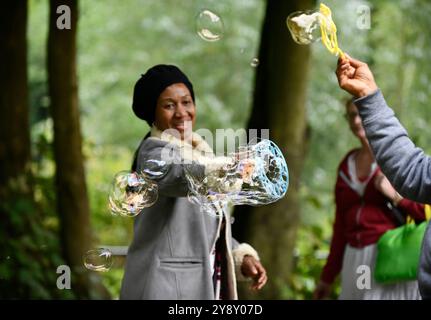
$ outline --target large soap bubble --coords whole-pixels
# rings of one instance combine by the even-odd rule
[[[258,66],[260,62],[258,58],[253,58],[250,63],[250,64],[252,67],[256,67]]]
[[[189,187],[190,191],[188,197],[191,202],[201,205],[204,211],[217,212],[227,203],[235,205],[265,205],[276,201],[280,199],[286,194],[289,182],[288,169],[286,162],[282,153],[276,145],[269,140],[263,140],[258,143],[243,147],[237,152],[233,154],[226,160],[226,164],[218,169],[207,173],[204,177],[198,177],[186,166],[186,176],[189,183]]]
[[[139,214],[143,208],[152,206],[157,201],[158,195],[158,188],[156,183],[149,179],[143,174],[139,174],[135,172],[121,171],[114,176],[109,197],[109,208],[114,215],[133,217]]]

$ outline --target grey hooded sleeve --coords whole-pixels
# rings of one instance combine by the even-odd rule
[[[425,155],[422,149],[416,147],[410,139],[406,131],[395,116],[393,111],[387,105],[382,93],[378,90],[373,94],[353,101],[358,107],[368,139],[378,162],[382,170],[400,194],[409,199],[423,203],[431,203],[431,157]]]
[[[188,184],[185,171],[187,166],[188,171],[195,176],[200,177],[204,175],[205,167],[195,163],[185,164],[178,160],[179,158],[178,154],[179,152],[176,148],[163,141],[149,138],[144,141],[140,148],[138,156],[137,169],[138,172],[145,172],[152,180],[157,182],[160,194],[170,197],[183,197],[187,196],[188,190]],[[149,164],[155,159],[160,165],[150,169]]]

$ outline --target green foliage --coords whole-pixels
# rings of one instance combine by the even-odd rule
[[[121,283],[124,273],[124,266],[122,265],[117,265],[116,267],[112,269],[108,272],[103,274],[101,274],[102,280],[103,285],[107,288],[110,293],[112,297],[112,299],[116,300],[119,299],[119,286]]]
[[[331,225],[328,223],[321,225],[303,226],[299,231],[296,249],[294,253],[294,265],[293,274],[289,282],[285,286],[282,299],[312,299],[314,290],[317,283],[316,279],[319,279],[322,270],[329,252],[329,243],[326,239],[330,238],[331,230],[327,227]],[[340,292],[339,282],[338,281],[333,285],[333,289],[329,299],[336,299]]]
[[[0,229],[0,235],[2,239],[8,239],[6,243],[2,246],[0,261],[0,297],[4,299],[15,299],[19,298],[44,299],[74,298],[73,292],[68,290],[58,290],[56,286],[57,275],[56,270],[57,266],[65,264],[61,257],[59,244],[55,228],[43,225],[47,219],[43,217],[41,222],[39,214],[43,209],[31,201],[18,198],[13,202],[7,204],[6,211],[11,219],[7,230],[3,229],[8,225],[3,225]],[[48,209],[43,211],[47,213]]]
[[[431,44],[429,40],[431,5],[428,1],[418,0],[412,0],[398,3],[391,1],[381,1],[376,9],[375,17],[376,31],[370,34],[370,41],[376,48],[373,58],[373,66],[378,84],[382,89],[388,102],[394,109],[402,124],[407,128],[409,133],[425,151],[431,151],[431,128],[429,124],[431,120],[431,116],[428,111],[431,79],[429,64]]]
[[[132,156],[128,150],[120,147],[112,149],[108,147],[102,148],[98,148],[94,147],[91,152],[86,154],[88,159],[86,165],[87,179],[89,186],[89,197],[91,200],[92,223],[94,231],[94,243],[100,245],[125,246],[131,243],[133,232],[132,227],[133,219],[124,217],[115,216],[110,213],[108,206],[108,196],[114,174],[130,167],[130,160]]]

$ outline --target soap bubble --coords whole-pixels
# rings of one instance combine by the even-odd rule
[[[224,25],[222,19],[216,14],[209,10],[206,9],[201,11],[198,15],[196,19],[196,29],[198,34],[203,40],[211,42],[217,41],[221,39],[224,33]]]
[[[253,58],[250,64],[252,67],[256,67],[258,66],[260,62],[259,63],[259,59],[255,58]]]
[[[287,17],[286,22],[288,28],[291,34],[294,41],[298,44],[305,45],[318,41],[321,37],[320,25],[321,19],[325,17],[318,11],[297,11],[292,13]]]
[[[150,159],[144,159],[142,168],[143,166],[142,172],[144,172],[149,179],[159,179],[166,175],[167,172],[169,167],[167,166],[166,162],[162,160]]]
[[[108,249],[102,248],[90,250],[86,252],[83,258],[84,266],[88,269],[93,271],[104,272],[109,271],[113,263],[112,252]]]
[[[133,217],[139,214],[143,208],[152,206],[157,200],[158,196],[158,188],[156,183],[144,176],[144,174],[139,174],[135,172],[121,171],[115,175],[111,188],[111,191],[109,197],[109,208],[114,215]]]
[[[223,209],[228,203],[235,205],[262,205],[271,203],[280,199],[286,194],[289,183],[288,168],[283,155],[279,148],[271,141],[266,139],[257,143],[242,147],[235,153],[226,158],[226,164],[206,174],[204,178],[195,176],[192,170],[185,167],[186,177],[189,183],[190,192],[188,197],[191,202],[201,205],[204,210],[209,212],[216,213]]]

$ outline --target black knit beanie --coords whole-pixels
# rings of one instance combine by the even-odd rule
[[[192,84],[184,73],[177,67],[173,65],[156,65],[148,70],[145,74],[141,75],[141,77],[136,83],[134,88],[132,108],[136,116],[146,121],[151,127],[155,119],[155,112],[157,104],[157,101],[161,93],[169,86],[176,83],[183,83],[189,90],[193,101],[195,100],[193,88]]]

